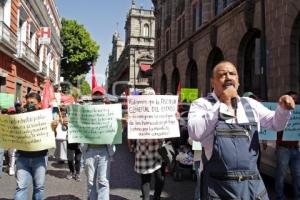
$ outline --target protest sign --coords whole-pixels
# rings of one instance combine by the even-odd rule
[[[262,128],[261,127],[261,131],[259,133],[259,139],[262,140],[276,140],[277,138],[277,133],[275,131],[269,130]],[[262,102],[262,104],[266,107],[271,110],[276,110],[278,104],[273,102]]]
[[[176,118],[177,107],[178,101],[178,97],[169,95],[144,95],[140,96],[128,96],[128,139],[155,139],[176,137],[180,137],[178,121]]]
[[[69,143],[76,143],[99,144],[122,144],[122,123],[121,125],[122,111],[121,104],[104,104],[102,105],[71,105],[69,108],[69,116],[68,139]]]
[[[284,131],[283,134],[282,140],[285,141],[295,141],[300,140],[300,105],[296,105],[295,109],[292,113],[292,115],[289,121],[287,126]],[[266,135],[266,140],[276,140],[277,138],[277,134],[275,131],[263,130],[267,136]],[[278,103],[270,102],[263,102],[264,105],[271,110],[276,110]]]
[[[51,128],[52,116],[51,108],[44,110],[40,110],[26,113],[11,115],[0,115],[0,146],[4,148],[9,148],[27,151],[38,151],[56,147],[55,146],[55,138],[54,133]]]
[[[300,105],[296,105],[296,106],[293,112],[292,111],[292,115],[286,128],[284,131],[282,140],[287,141],[299,141],[300,139]]]
[[[8,109],[10,107],[14,107],[14,95],[12,94],[4,93],[0,93],[0,106],[3,110],[4,107],[4,109]]]
[[[192,144],[192,150],[202,150],[202,146],[200,142],[197,141],[193,141]]]
[[[198,97],[198,89],[196,88],[181,88],[181,98],[180,96],[181,102],[191,102],[197,99]]]

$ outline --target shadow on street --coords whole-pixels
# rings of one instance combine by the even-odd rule
[[[81,200],[81,199],[75,196],[71,195],[59,195],[55,196],[48,197],[44,200]]]
[[[68,171],[66,170],[49,170],[48,168],[47,173],[50,177],[51,176],[61,179],[62,179],[66,178]]]

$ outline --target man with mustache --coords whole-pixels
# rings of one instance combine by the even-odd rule
[[[295,108],[295,102],[288,94],[280,97],[276,111],[269,110],[256,100],[245,97],[239,97],[237,91],[239,84],[239,77],[235,66],[230,62],[226,61],[222,61],[214,67],[211,80],[214,91],[206,97],[198,99],[192,103],[189,113],[188,120],[188,126],[190,137],[195,140],[201,142],[204,149],[203,160],[204,167],[203,171],[204,179],[204,199],[240,199],[247,200],[262,199],[264,200],[269,199],[263,182],[257,168],[258,146],[259,146],[258,135],[260,127],[262,127],[276,131],[283,130],[286,126],[292,110]]]

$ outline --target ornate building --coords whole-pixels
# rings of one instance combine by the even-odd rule
[[[129,88],[131,91],[140,89],[150,85],[152,73],[151,66],[154,60],[154,45],[155,23],[154,14],[153,10],[148,10],[141,8],[137,8],[134,0],[133,1],[127,17],[125,28],[125,44],[122,42],[118,33],[114,33],[112,42],[113,44],[112,53],[110,57],[107,72],[107,87],[109,92],[116,95],[119,95]]]
[[[171,93],[176,94],[178,84],[181,82],[182,87],[198,88],[200,93],[204,95],[211,91],[210,79],[213,66],[221,60],[229,60],[237,66],[240,77],[240,92],[251,91],[264,99],[276,100],[281,94],[289,90],[300,91],[300,1],[288,0],[284,1],[278,0],[152,0],[155,8],[156,29],[155,61],[152,66],[153,70],[153,87],[162,94]]]
[[[60,61],[63,48],[60,41],[60,34],[61,24],[54,0],[45,0],[41,1],[29,0],[2,0],[0,3],[0,87],[0,92],[4,92],[14,94],[14,96],[24,102],[24,96],[30,92],[38,92],[42,90],[44,78],[48,76],[54,84],[59,82],[60,66]]]

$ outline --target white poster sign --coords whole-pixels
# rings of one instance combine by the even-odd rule
[[[128,139],[156,139],[178,137],[180,136],[178,121],[176,118],[177,107],[178,103],[178,96],[164,95],[144,95],[140,96],[128,96]]]

